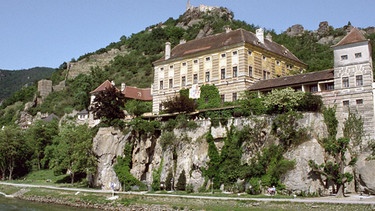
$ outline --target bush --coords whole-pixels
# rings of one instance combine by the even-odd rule
[[[323,106],[323,104],[322,97],[318,95],[313,95],[312,93],[308,92],[306,93],[305,93],[302,99],[301,99],[297,108],[297,110],[301,111],[314,112],[320,112]]]
[[[194,192],[194,188],[192,184],[188,184],[186,187],[186,192],[189,193],[193,193]]]

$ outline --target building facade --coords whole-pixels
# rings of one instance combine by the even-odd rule
[[[296,90],[300,90],[306,92],[311,92],[322,96],[323,103],[329,107],[336,106],[336,116],[339,122],[338,137],[342,136],[342,130],[343,124],[348,116],[349,110],[356,112],[362,116],[364,123],[364,130],[368,140],[375,138],[375,84],[373,79],[372,48],[369,42],[357,28],[353,28],[340,42],[333,46],[334,56],[334,69],[327,70],[268,80],[260,81],[249,87],[251,91],[267,92],[276,88],[292,87]]]
[[[218,89],[223,102],[237,100],[243,91],[247,90],[250,85],[257,81],[267,79],[288,75],[291,72],[301,72],[306,68],[306,64],[302,62],[287,49],[283,46],[272,41],[272,37],[268,35],[264,38],[264,33],[262,29],[257,29],[256,34],[242,29],[234,30],[227,29],[226,33],[223,33],[187,42],[182,42],[172,49],[170,43],[166,43],[165,56],[153,63],[154,67],[154,82],[152,86],[153,104],[153,113],[157,114],[163,109],[162,102],[166,101],[178,93],[182,89],[189,89],[193,87],[199,87],[206,84],[215,85]]]

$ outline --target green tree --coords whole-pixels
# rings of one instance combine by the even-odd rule
[[[33,152],[33,158],[32,163],[37,166],[35,167],[39,170],[46,168],[47,168],[48,161],[45,157],[45,148],[50,145],[52,145],[52,141],[54,137],[58,134],[58,121],[54,120],[50,122],[46,122],[41,120],[34,122],[28,129],[26,133],[26,137],[30,145]]]
[[[196,107],[194,100],[189,98],[188,96],[182,95],[177,95],[172,98],[171,98],[161,104],[165,107],[165,111],[168,113],[172,113],[177,112],[181,113],[182,112],[191,112],[195,111]]]
[[[73,124],[69,123],[62,125],[59,133],[54,139],[54,146],[49,147],[52,152],[52,157],[49,164],[50,168],[54,169],[55,174],[64,174],[68,171],[71,179],[71,183],[73,184],[75,180],[75,175],[82,173],[86,174],[95,173],[96,169],[97,160],[92,148],[93,133],[87,125],[79,125],[77,126]]]
[[[25,140],[24,135],[20,128],[16,126],[8,126],[0,129],[0,168],[2,179],[6,179],[6,173],[8,173],[7,179],[12,180],[16,176],[20,176],[26,173],[29,169],[27,164],[31,154]]]
[[[101,119],[104,123],[109,124],[114,120],[123,119],[125,116],[125,112],[124,114],[123,108],[125,104],[125,98],[123,94],[114,86],[110,86],[112,87],[105,89],[105,90],[98,93],[95,97],[94,101],[92,105],[91,110],[93,112],[95,120],[96,119]]]
[[[186,175],[185,170],[183,170],[180,175],[177,182],[176,187],[177,190],[185,191],[186,189]]]
[[[173,175],[172,170],[171,168],[168,172],[165,182],[165,189],[168,190],[174,190],[172,189],[174,185],[173,182]]]
[[[197,101],[198,107],[198,109],[200,109],[217,108],[221,106],[221,100],[220,95],[218,89],[215,85],[204,85],[200,87],[201,94],[200,92],[200,97]]]
[[[152,102],[147,102],[136,100],[127,100],[125,106],[125,110],[130,114],[135,116],[136,117],[140,116],[145,113],[153,111],[152,110]]]

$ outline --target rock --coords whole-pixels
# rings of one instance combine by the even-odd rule
[[[98,156],[98,167],[97,172],[94,176],[93,182],[94,186],[101,187],[105,190],[111,190],[111,183],[114,183],[115,190],[121,190],[121,185],[117,176],[114,171],[113,167],[116,161],[117,156],[122,156],[123,154],[125,144],[127,137],[122,134],[121,131],[118,131],[111,127],[109,128],[100,128],[93,140],[93,149],[94,153]]]
[[[319,189],[323,189],[323,187],[318,178],[318,177],[311,172],[311,169],[308,164],[309,160],[313,160],[317,163],[320,164],[324,162],[324,149],[320,145],[316,139],[303,143],[297,147],[297,148],[286,153],[285,156],[287,159],[296,161],[296,165],[294,169],[286,173],[281,180],[283,184],[285,184],[287,190],[294,192],[299,192],[303,191],[307,193],[318,193]]]
[[[328,34],[328,33],[330,29],[330,27],[327,21],[322,21],[324,22],[320,22],[319,27],[317,31],[317,33],[319,36],[323,36],[327,34]]]
[[[357,161],[355,170],[356,174],[355,174],[357,182],[358,182],[358,187],[357,191],[358,191],[371,194],[375,194],[375,179],[374,181],[375,175],[375,170],[374,172],[375,166],[375,160],[366,160],[369,155],[369,153],[363,153],[358,157],[358,161]]]
[[[289,36],[293,37],[302,35],[304,32],[304,28],[303,26],[299,24],[296,24],[292,26],[287,29],[286,34]]]

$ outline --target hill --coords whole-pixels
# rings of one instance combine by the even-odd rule
[[[35,67],[30,69],[18,70],[11,71],[9,70],[1,70],[0,68],[0,102],[9,97],[15,92],[25,86],[29,86],[32,85],[39,80],[47,78],[50,78],[53,73],[56,69],[45,67]]]

